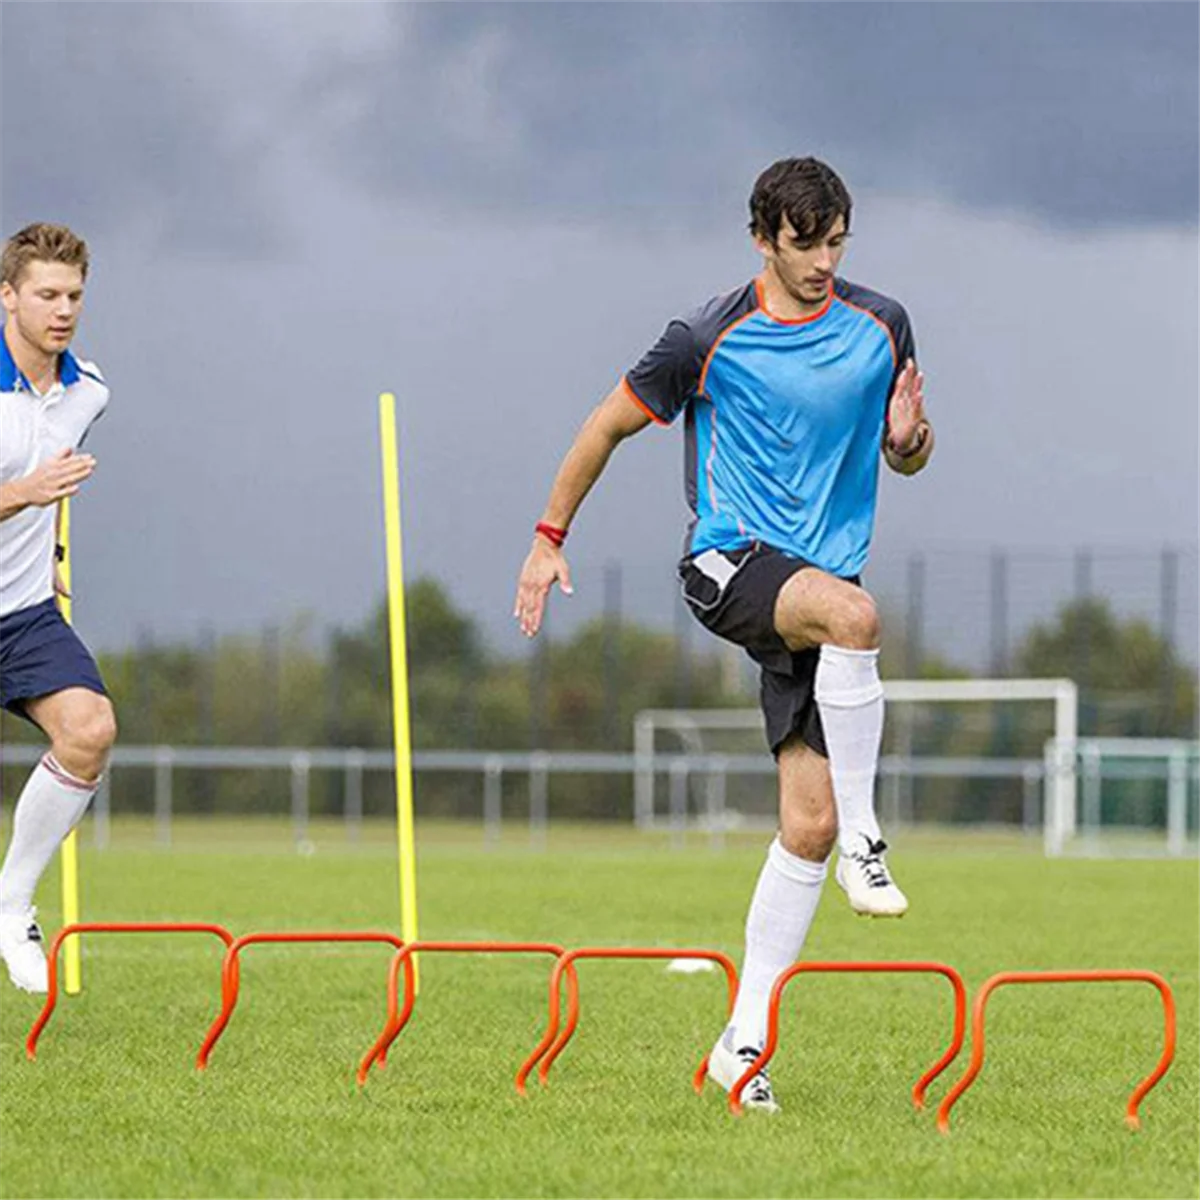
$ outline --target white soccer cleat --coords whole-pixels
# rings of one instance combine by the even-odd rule
[[[747,1069],[759,1056],[761,1048],[746,1045],[735,1051],[726,1047],[726,1039],[723,1034],[712,1050],[707,1067],[707,1076],[727,1092],[731,1090]],[[767,1071],[764,1069],[751,1078],[740,1095],[743,1107],[771,1114],[777,1113],[781,1110],[775,1099]]]
[[[45,994],[48,990],[48,970],[46,958],[42,948],[42,933],[35,919],[35,910],[31,908],[24,913],[0,915],[0,955],[7,966],[11,981],[17,988],[32,993]]]
[[[879,917],[901,917],[908,909],[907,898],[894,882],[883,858],[887,845],[882,839],[872,841],[868,835],[862,834],[863,849],[840,854],[835,874],[836,881],[846,893],[851,907],[857,914]]]

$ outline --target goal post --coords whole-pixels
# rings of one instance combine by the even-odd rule
[[[1069,756],[1074,758],[1074,769],[1079,781],[1078,818],[1071,828],[1071,837],[1058,840],[1048,852],[1114,856],[1166,855],[1177,858],[1197,851],[1194,832],[1200,825],[1200,741],[1186,739],[1121,737],[1080,737],[1072,747],[1058,745],[1052,740],[1046,744],[1046,764],[1063,763]],[[1146,819],[1151,797],[1146,790],[1146,784],[1165,785],[1159,793],[1162,821]],[[1121,790],[1141,787],[1140,799],[1122,803]],[[1149,831],[1162,829],[1155,838]]]
[[[1064,678],[1044,679],[886,680],[883,685],[887,703],[964,703],[1037,702],[1053,704],[1053,735],[1046,751],[1045,778],[1045,853],[1061,854],[1063,845],[1074,835],[1076,827],[1076,746],[1078,735],[1078,690],[1074,681]],[[634,793],[635,823],[644,830],[654,826],[658,733],[670,731],[679,739],[683,755],[705,755],[705,732],[763,729],[763,715],[758,708],[722,709],[648,709],[637,713],[634,723],[635,788]]]

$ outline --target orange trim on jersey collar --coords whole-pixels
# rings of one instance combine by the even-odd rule
[[[829,311],[834,298],[834,289],[832,279],[829,292],[825,303],[818,310],[804,317],[798,318],[785,318],[777,315],[770,310],[766,302],[765,292],[762,275],[756,276],[754,282],[759,309],[769,318],[778,323],[786,325],[803,325],[819,319]]]
[[[639,397],[630,384],[626,376],[622,376],[620,384],[626,394],[651,420],[660,425],[665,426],[671,424],[656,413]]]

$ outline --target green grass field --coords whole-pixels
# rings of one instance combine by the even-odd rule
[[[219,943],[205,937],[93,936],[85,948],[85,993],[60,1005],[31,1064],[22,1044],[40,1003],[4,985],[0,998],[0,1192],[9,1196],[1197,1196],[1199,1188],[1198,878],[1195,862],[1047,861],[1020,839],[964,834],[902,836],[891,860],[913,906],[901,923],[855,919],[831,883],[805,955],[825,959],[940,959],[958,967],[972,990],[998,969],[1142,966],[1166,975],[1180,1008],[1176,1064],[1143,1104],[1143,1131],[1130,1134],[1121,1120],[1127,1093],[1157,1060],[1163,1028],[1158,994],[1142,983],[1002,989],[990,1007],[987,1066],[956,1109],[948,1139],[908,1103],[910,1084],[937,1056],[950,1033],[950,989],[937,977],[809,977],[793,984],[773,1073],[784,1114],[731,1118],[714,1088],[696,1098],[689,1075],[723,1024],[723,978],[666,973],[663,963],[581,963],[582,1024],[543,1092],[517,1097],[511,1078],[543,1027],[548,959],[425,956],[418,1008],[386,1067],[359,1093],[352,1070],[382,1024],[385,947],[265,946],[246,951],[240,1005],[205,1074],[191,1065],[217,1003]],[[518,833],[487,850],[475,831],[420,827],[421,932],[426,938],[552,940],[567,944],[707,945],[740,957],[741,925],[766,838],[738,838],[718,855],[698,841],[681,852],[617,829],[552,831],[548,853],[529,850]],[[97,920],[218,920],[233,930],[395,927],[398,883],[389,830],[381,826],[353,848],[333,828],[314,831],[315,854],[296,855],[282,826],[178,826],[175,849],[156,850],[140,827],[116,825],[112,849],[83,852],[85,917]],[[50,882],[40,898],[47,933],[57,927],[57,886]],[[965,1054],[932,1089],[935,1104],[965,1064]]]

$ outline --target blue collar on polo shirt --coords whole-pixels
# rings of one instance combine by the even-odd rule
[[[20,370],[13,358],[2,328],[0,326],[0,391],[7,392],[19,390],[34,391],[32,386]],[[77,383],[82,373],[76,359],[69,349],[63,351],[59,357],[58,377],[64,388]]]

